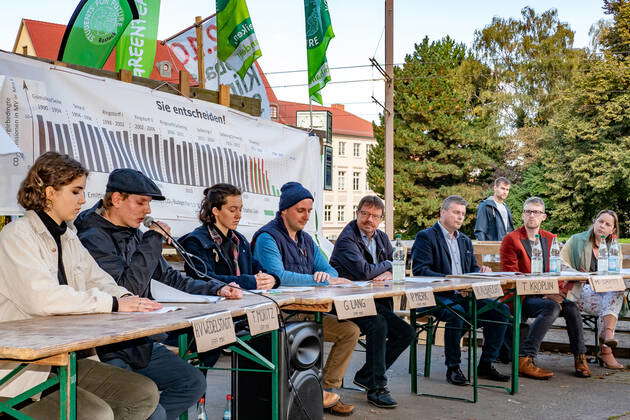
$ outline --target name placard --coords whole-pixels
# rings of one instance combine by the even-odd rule
[[[475,297],[477,300],[494,298],[504,296],[500,281],[489,281],[487,282],[472,283],[474,284],[472,286]]]
[[[407,309],[414,309],[418,308],[435,306],[436,304],[434,294],[432,288],[427,287],[425,288],[421,288],[409,290],[406,290]]]
[[[224,311],[192,319],[191,320],[198,352],[203,352],[229,344],[236,341],[235,331],[233,321],[229,311]]]
[[[598,293],[616,291],[621,291],[625,290],[625,283],[621,275],[593,275],[589,277],[589,282],[594,291]]]
[[[531,277],[529,278],[516,280],[517,290],[517,294],[521,295],[559,294],[558,280],[556,278],[544,277]]]
[[[360,295],[354,295],[338,297],[333,299],[338,319],[345,319],[376,315],[376,309],[373,295],[367,294]]]
[[[276,330],[279,328],[279,322],[277,308],[273,303],[266,303],[246,308],[246,314],[248,321],[250,332],[252,336],[269,331]]]

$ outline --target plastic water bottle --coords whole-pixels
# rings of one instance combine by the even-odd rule
[[[396,235],[396,241],[393,253],[392,270],[393,268],[393,282],[404,282],[405,276],[405,267],[406,253],[400,235]]]
[[[208,420],[207,414],[205,408],[205,397],[201,397],[197,403],[197,420]]]
[[[232,397],[229,393],[226,396],[226,405],[224,410],[222,419],[225,420],[231,420],[231,403]]]
[[[620,273],[620,260],[619,262],[620,251],[618,241],[614,237],[610,245],[608,261],[608,273]]]
[[[560,253],[560,248],[556,237],[553,237],[552,244],[550,250],[550,261],[549,272],[554,275],[560,275],[561,270]]]
[[[536,234],[534,243],[532,247],[531,270],[532,274],[542,274],[543,270],[543,257],[541,244],[540,239],[540,235]]]
[[[598,249],[597,272],[601,274],[607,273],[608,269],[609,259],[609,255],[608,248],[606,242],[606,237],[602,235],[600,241]]]

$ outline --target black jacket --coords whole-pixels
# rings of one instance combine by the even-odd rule
[[[212,277],[228,283],[235,282],[244,289],[256,289],[257,287],[255,276],[259,271],[264,271],[259,263],[252,255],[250,244],[244,236],[235,230],[234,233],[238,238],[240,244],[238,258],[238,265],[240,269],[240,275],[236,276],[231,264],[227,261],[227,257],[213,240],[208,231],[208,226],[205,224],[198,227],[191,232],[179,238],[179,241],[186,251],[200,258],[203,262],[203,264],[196,259],[192,259],[196,269]],[[186,263],[185,268],[187,274],[192,277],[197,277],[197,273]],[[278,285],[278,278],[276,282]]]
[[[436,276],[441,277],[452,274],[451,265],[451,256],[445,239],[440,227],[437,223],[435,225],[419,232],[416,236],[412,249],[412,270],[414,276]],[[469,237],[458,231],[457,241],[460,254],[461,264],[463,273],[479,272],[480,268],[477,264],[473,251],[472,242]]]
[[[337,239],[331,256],[330,263],[338,272],[339,276],[352,280],[370,280],[384,272],[392,270],[392,264],[393,248],[386,234],[382,231],[376,230],[374,234],[374,239],[376,243],[376,251],[377,261],[374,260],[362,239],[356,220],[353,220],[344,228]]]
[[[508,226],[505,225],[499,211],[493,198],[490,197],[480,203],[478,207],[474,233],[477,240],[484,241],[501,241],[506,234],[514,230],[514,225],[512,215],[509,207],[505,203],[508,217]]]
[[[224,284],[215,280],[205,281],[193,279],[172,268],[162,256],[162,235],[152,230],[142,233],[139,229],[116,226],[95,212],[102,206],[102,199],[93,207],[82,212],[74,222],[80,240],[103,270],[110,274],[119,285],[124,287],[132,293],[141,297],[150,297],[150,281],[154,279],[175,288],[192,294],[215,295]],[[105,346],[97,350],[100,358],[104,361],[119,358],[123,360],[135,369],[145,368],[150,360],[152,343],[147,338]]]

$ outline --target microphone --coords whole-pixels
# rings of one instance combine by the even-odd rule
[[[145,216],[142,222],[142,223],[145,227],[149,228],[155,223],[155,219],[153,217],[149,216]]]

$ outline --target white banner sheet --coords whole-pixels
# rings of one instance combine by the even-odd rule
[[[259,227],[273,218],[277,210],[281,186],[288,181],[299,181],[315,196],[314,213],[319,213],[323,197],[319,141],[305,133],[262,118],[256,118],[219,105],[153,90],[140,86],[91,75],[63,67],[58,67],[9,53],[0,52],[0,105],[2,126],[24,155],[26,164],[30,165],[37,156],[51,150],[69,154],[90,170],[84,208],[93,205],[104,193],[108,175],[113,169],[126,167],[135,168],[154,180],[168,199],[163,202],[152,202],[153,216],[170,224],[177,236],[186,233],[198,225],[197,215],[204,188],[220,182],[226,182],[239,186],[243,192],[244,211],[239,229],[249,237]],[[14,200],[19,184],[14,177],[6,177],[3,163],[0,179],[0,209]],[[315,233],[315,214],[305,229]]]

